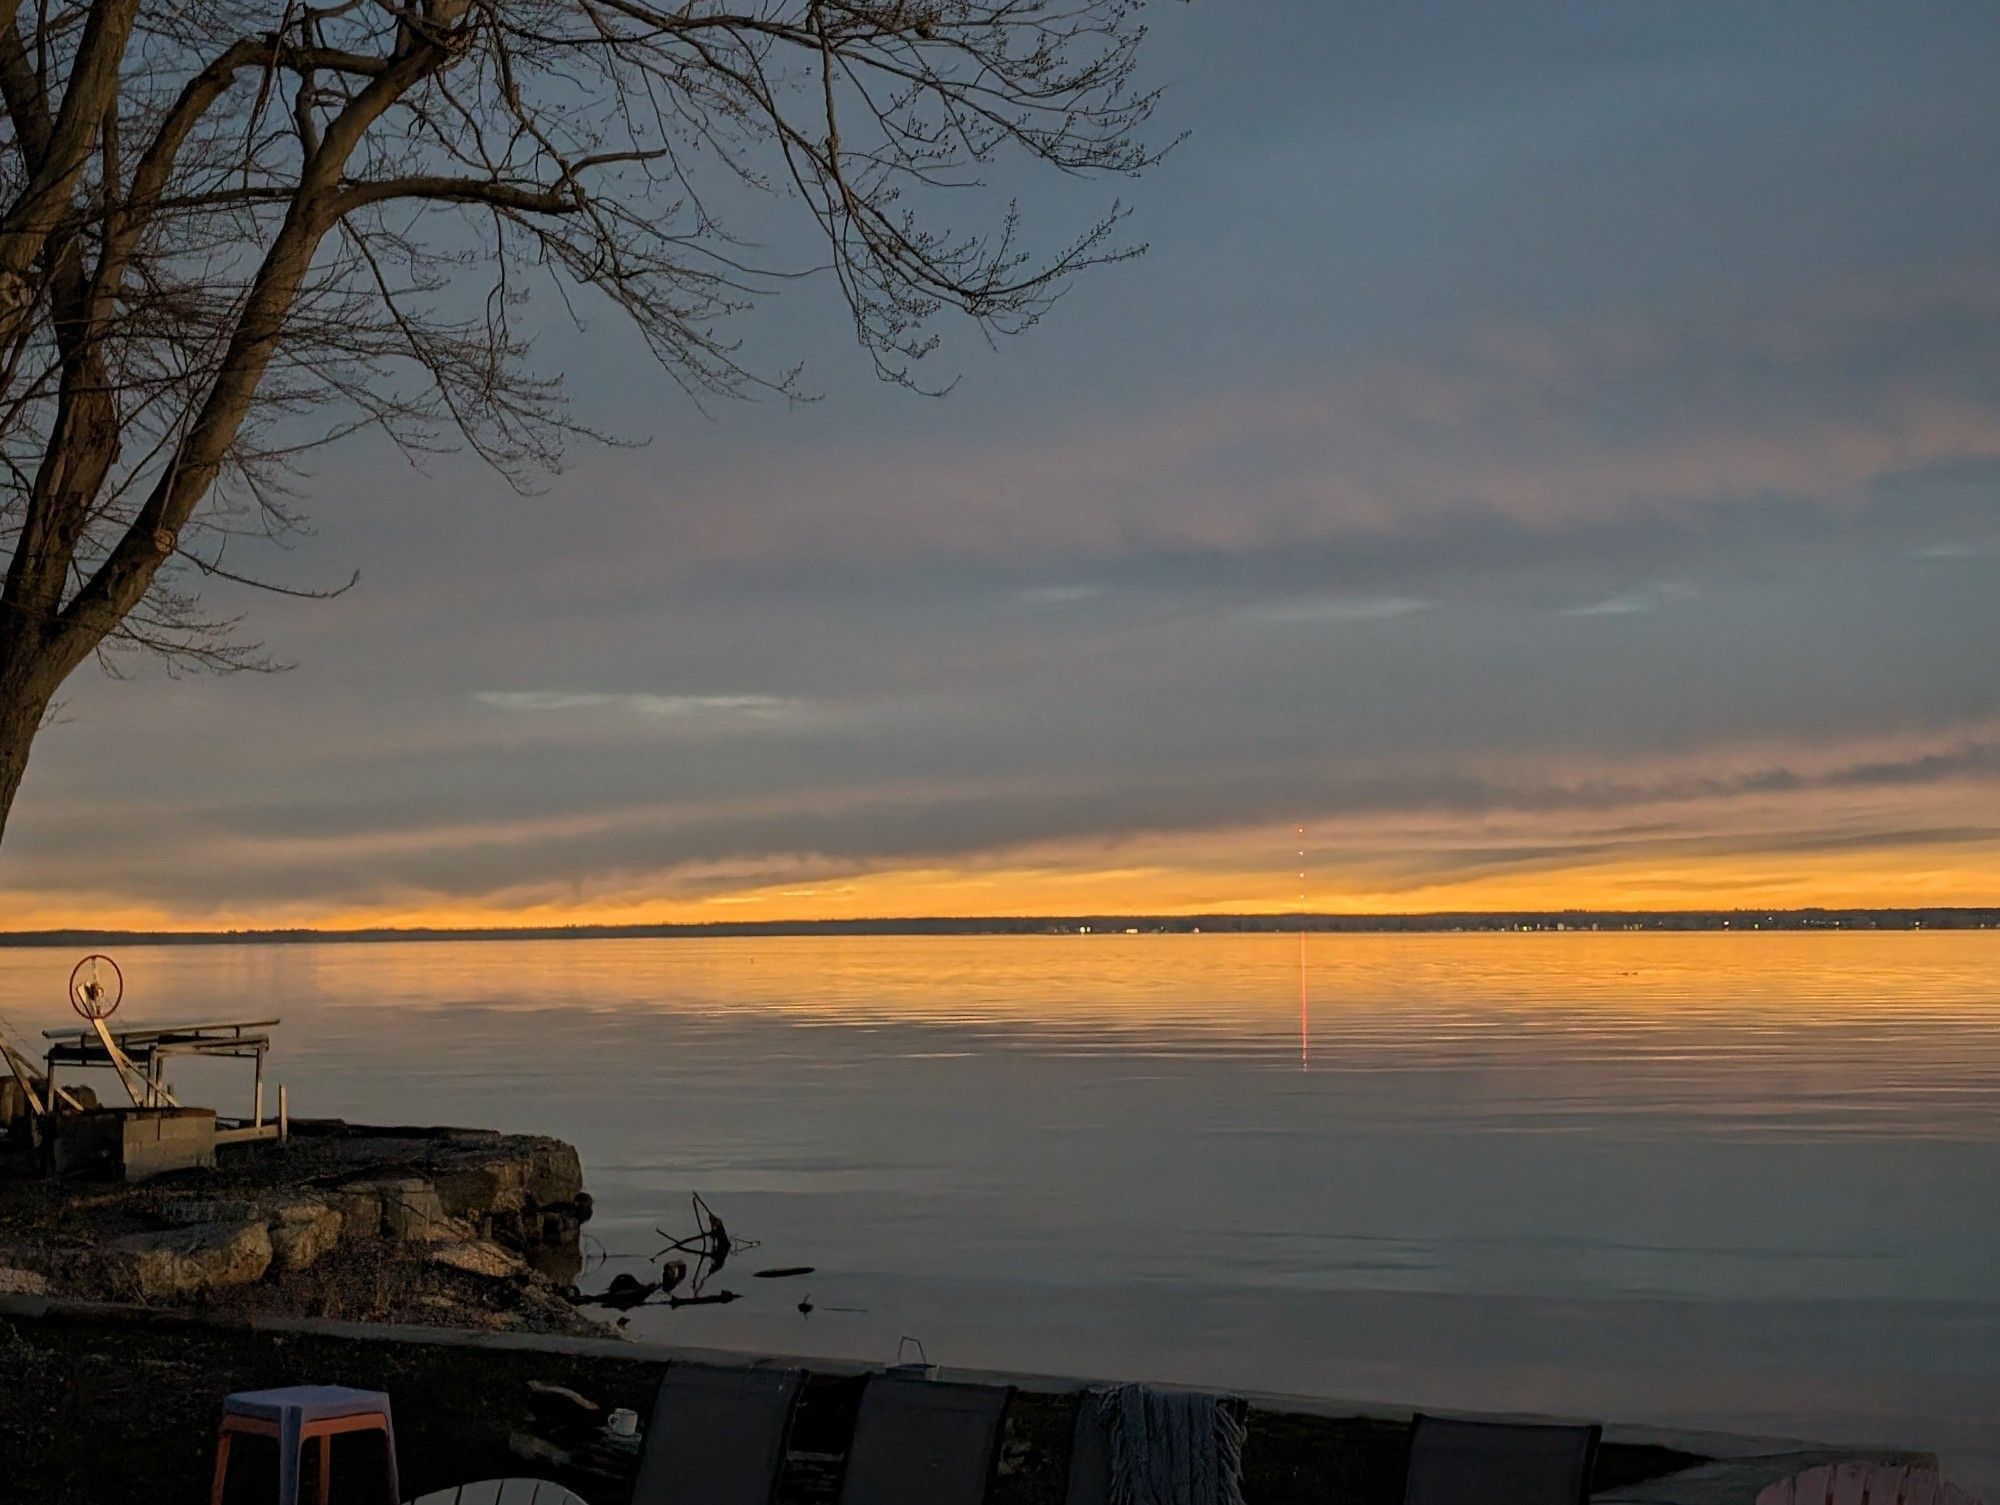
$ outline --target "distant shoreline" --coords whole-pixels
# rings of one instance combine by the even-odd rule
[[[1554,932],[1916,931],[2000,929],[2000,907],[1826,908],[1768,910],[1604,911],[1599,910],[1438,912],[1407,914],[1307,914],[1109,915],[903,918],[803,921],[748,921],[524,927],[285,929],[147,931],[80,928],[0,932],[0,947],[103,945],[301,944],[480,941],[738,938],[808,936],[915,936],[1295,933],[1372,934]]]

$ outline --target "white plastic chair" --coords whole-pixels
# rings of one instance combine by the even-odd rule
[[[526,1478],[489,1479],[456,1486],[430,1493],[411,1501],[408,1505],[587,1505],[580,1497],[562,1486],[550,1481]]]
[[[1895,1464],[1855,1461],[1817,1466],[1765,1487],[1757,1496],[1756,1505],[1979,1505],[1970,1495],[1943,1479],[1935,1466],[1927,1464]]]

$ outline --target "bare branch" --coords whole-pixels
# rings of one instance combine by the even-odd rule
[[[948,390],[950,379],[919,380],[953,314],[989,340],[1031,327],[1079,272],[1130,256],[1116,202],[1062,236],[1032,236],[1024,210],[990,186],[1038,169],[1074,176],[1135,174],[1168,147],[1145,139],[1157,95],[1135,87],[1144,0],[203,0],[197,4],[0,2],[0,545],[0,829],[41,718],[67,673],[86,659],[137,647],[206,669],[269,667],[197,600],[202,581],[267,588],[266,571],[223,566],[224,546],[281,540],[300,528],[308,468],[322,450],[364,430],[387,437],[416,465],[447,449],[470,449],[511,486],[532,489],[580,442],[616,442],[570,413],[559,373],[535,368],[535,329],[613,311],[693,400],[797,392],[798,368],[753,369],[733,333],[739,314],[801,281],[831,282],[876,373],[915,390]],[[793,205],[807,233],[796,256],[753,246],[734,226],[749,198]]]

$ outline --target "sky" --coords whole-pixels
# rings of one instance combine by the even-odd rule
[[[950,324],[933,365],[957,385],[933,399],[877,383],[825,282],[795,284],[741,326],[750,357],[803,365],[812,400],[690,404],[609,316],[537,339],[583,416],[643,445],[580,452],[536,494],[518,495],[464,457],[417,469],[361,443],[324,460],[304,488],[314,532],[256,566],[298,587],[361,580],[334,602],[217,596],[290,671],[225,677],[79,674],[36,749],[0,855],[0,926],[610,922],[955,914],[2000,903],[2000,94],[2000,28],[1986,5],[1207,3],[1159,8],[1143,65],[1186,143],[1136,184],[1021,181],[1029,226],[1054,232],[1117,195],[1146,256],[1087,276],[1032,332],[994,347]],[[768,218],[778,248],[797,218],[779,203]]]

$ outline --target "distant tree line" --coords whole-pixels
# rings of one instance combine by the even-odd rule
[[[827,936],[1223,934],[1300,933],[1351,934],[1549,932],[1606,932],[1887,931],[2000,929],[2000,906],[1765,910],[1605,911],[1479,911],[1376,915],[1336,914],[1219,914],[1188,916],[1120,915],[837,919],[810,921],[751,921],[540,927],[285,929],[183,932],[78,929],[0,932],[0,946],[81,946],[111,944],[299,944],[349,942]]]

